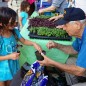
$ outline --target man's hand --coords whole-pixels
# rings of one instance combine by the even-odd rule
[[[45,13],[44,12],[44,10],[43,9],[39,9],[38,13],[41,14]]]
[[[55,21],[59,19],[59,17],[58,16],[54,16],[54,17],[49,18],[49,21]]]
[[[42,53],[41,54],[44,58],[45,59],[41,61],[37,61],[39,62],[41,66],[53,66],[53,60],[52,60]]]
[[[57,43],[53,42],[54,41],[49,41],[46,46],[47,46],[48,49],[55,48],[57,47]]]
[[[50,18],[49,20],[51,21],[51,20],[55,21],[63,17],[63,14],[56,16]]]

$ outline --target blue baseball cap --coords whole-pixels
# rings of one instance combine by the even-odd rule
[[[64,11],[63,18],[60,19],[55,22],[56,25],[59,26],[57,25],[62,25],[67,23],[71,21],[76,21],[85,19],[85,14],[83,10],[79,8],[72,7],[70,8],[65,8]]]

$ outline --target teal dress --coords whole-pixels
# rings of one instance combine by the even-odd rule
[[[21,12],[20,12],[19,16],[22,17],[22,25],[24,26],[26,24],[28,17],[28,13],[23,11]]]
[[[0,81],[5,81],[14,79],[13,78],[13,77],[19,69],[19,61],[18,60],[14,60],[10,59],[8,60],[4,60],[0,61]],[[12,35],[8,38],[0,36],[0,56],[5,56],[9,54],[17,51],[17,42],[15,37],[13,36],[15,35]],[[16,34],[18,38],[18,39],[22,38],[22,37],[18,29],[14,29],[14,31]]]

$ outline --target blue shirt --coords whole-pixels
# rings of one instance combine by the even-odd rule
[[[64,8],[67,8],[68,6],[67,1],[65,0],[53,0],[52,2],[52,6],[58,7],[57,8],[58,12],[62,13],[63,15],[64,11]]]
[[[27,13],[23,11],[19,13],[21,14],[18,16],[22,17],[22,25],[24,26],[27,21],[28,17],[28,13]]]
[[[19,69],[19,64],[18,60],[17,60],[7,59],[9,60],[4,60],[0,61],[0,81],[5,81],[14,79],[13,78],[13,77]],[[4,56],[9,54],[13,52],[16,52],[17,51],[17,47],[15,46],[17,46],[17,42],[15,37],[13,36],[15,35],[12,35],[8,38],[0,36],[0,56]],[[18,38],[18,39],[22,38],[22,37],[19,31],[17,30],[19,29],[14,29],[15,32]]]
[[[86,68],[86,26],[83,32],[82,37],[81,39],[77,38],[76,39],[73,44],[73,48],[78,52],[78,57],[76,63],[76,65],[81,67]]]

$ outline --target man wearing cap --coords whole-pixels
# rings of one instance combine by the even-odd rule
[[[86,77],[85,79],[86,75],[86,26],[85,22],[86,24],[85,14],[83,10],[79,8],[66,8],[64,13],[64,17],[56,21],[57,27],[63,28],[63,30],[64,30],[71,36],[77,37],[75,38],[77,39],[73,42],[72,46],[68,46],[53,42],[54,41],[51,41],[47,43],[47,46],[50,50],[51,48],[55,48],[59,49],[68,54],[78,54],[77,57],[77,59],[73,58],[69,58],[67,62],[67,64],[63,64],[58,62],[56,62],[47,57],[47,56],[43,54],[41,55],[45,58],[44,59],[43,61],[38,61],[41,65],[52,66],[56,67],[61,70],[66,72],[66,78],[69,74],[70,78],[70,80],[67,78],[68,85],[72,85],[81,81],[77,80],[82,77],[86,82]],[[76,86],[82,86],[78,84],[79,85],[73,85]]]

